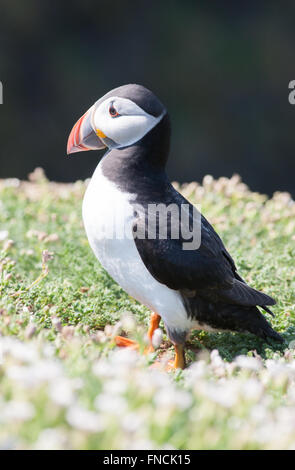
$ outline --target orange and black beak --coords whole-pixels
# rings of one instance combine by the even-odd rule
[[[73,128],[69,136],[67,146],[67,155],[74,153],[82,151],[105,149],[106,145],[101,138],[102,137],[107,137],[101,133],[101,137],[98,134],[94,129],[92,124],[92,120],[94,108],[94,104],[76,123]]]

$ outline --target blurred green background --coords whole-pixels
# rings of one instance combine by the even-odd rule
[[[246,2],[190,1],[96,1],[2,0],[0,24],[0,79],[3,84],[4,104],[0,106],[0,177],[25,177],[35,166],[42,166],[51,180],[70,181],[90,176],[99,158],[98,152],[86,152],[66,158],[66,141],[73,124],[98,98],[113,87],[130,82],[141,83],[154,91],[167,106],[172,119],[173,131],[171,154],[168,170],[171,179],[181,181],[200,180],[206,174],[230,176],[237,171],[252,189],[270,194],[276,190],[286,190],[295,195],[295,138],[294,133],[295,107],[288,103],[288,83],[295,78],[294,46],[295,42],[295,3],[291,1]]]

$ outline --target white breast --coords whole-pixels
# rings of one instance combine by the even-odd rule
[[[130,201],[134,200],[134,195],[121,192],[114,183],[110,181],[103,175],[99,164],[86,190],[83,203],[83,219],[88,239],[91,247],[101,264],[115,281],[131,296],[161,316],[165,324],[171,329],[189,330],[192,326],[192,322],[188,318],[179,293],[156,281],[146,268],[137,250],[132,234],[133,209]],[[116,236],[113,235],[116,229]]]

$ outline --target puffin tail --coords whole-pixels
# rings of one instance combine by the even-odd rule
[[[259,311],[260,310],[256,309],[258,314],[258,316],[256,313],[255,317],[252,317],[252,322],[247,325],[247,330],[251,333],[261,338],[267,342],[271,339],[275,340],[281,343],[285,342],[284,338],[277,332],[276,332],[264,317]]]

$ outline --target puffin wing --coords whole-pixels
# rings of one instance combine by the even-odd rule
[[[224,246],[223,242],[205,217],[201,216],[201,243],[198,249],[190,250],[183,250],[183,243],[188,241],[180,237],[174,240],[168,230],[167,239],[149,238],[146,228],[146,214],[137,213],[133,226],[133,234],[135,243],[140,256],[146,267],[156,280],[172,289],[182,291],[188,295],[197,295],[205,299],[215,302],[221,302],[246,306],[257,306],[274,305],[276,301],[269,296],[254,289],[247,285],[237,272],[234,261]],[[169,202],[189,205],[190,218],[192,222],[196,209],[171,186],[169,190],[170,194]],[[137,237],[137,233],[145,233],[145,237]]]

